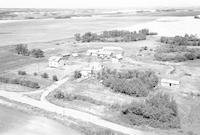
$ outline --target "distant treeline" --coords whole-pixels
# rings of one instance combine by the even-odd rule
[[[103,33],[99,34],[94,33],[90,32],[88,32],[82,35],[79,33],[75,34],[74,36],[76,41],[87,42],[129,42],[133,41],[146,40],[147,35],[155,35],[158,33],[149,32],[149,30],[147,29],[143,29],[138,32],[135,31],[133,32],[122,30],[115,30],[107,31],[103,31]]]
[[[160,41],[163,43],[176,45],[191,46],[200,46],[200,38],[195,37],[197,36],[191,35],[190,36],[187,34],[184,35],[186,36],[182,36],[168,37],[161,37]]]

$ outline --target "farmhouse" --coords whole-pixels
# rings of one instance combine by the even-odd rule
[[[111,51],[103,50],[99,50],[98,55],[99,57],[104,58],[106,57],[109,58],[111,57],[113,53]]]
[[[65,61],[63,57],[61,56],[53,56],[48,59],[48,63],[49,67],[51,67],[55,68],[60,67],[65,65]]]
[[[84,68],[80,71],[82,78],[86,78],[90,77],[95,74],[99,72],[103,67],[103,65],[102,65],[98,62],[94,62],[90,63],[88,67]]]
[[[98,56],[98,54],[99,50],[88,50],[87,53],[88,56]]]
[[[179,88],[180,86],[180,81],[167,79],[161,79],[161,86],[165,87],[174,88]]]
[[[122,51],[124,50],[120,47],[115,47],[112,46],[108,47],[103,47],[102,50],[113,51],[115,50]]]

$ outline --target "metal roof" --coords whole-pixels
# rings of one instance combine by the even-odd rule
[[[180,81],[168,79],[161,79],[161,83],[169,83],[179,85],[180,83]]]

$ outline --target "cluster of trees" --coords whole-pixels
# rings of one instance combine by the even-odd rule
[[[77,79],[82,77],[80,76],[82,76],[80,71],[74,71],[74,78]]]
[[[186,36],[182,36],[168,37],[161,37],[160,41],[163,43],[168,44],[170,44],[182,46],[200,46],[200,39],[198,38],[194,35],[190,35],[190,36],[187,34],[184,35]]]
[[[140,71],[136,70],[119,72],[116,70],[104,69],[103,71],[98,73],[97,76],[98,79],[103,80],[103,85],[106,85],[104,86],[109,87],[115,92],[126,94],[131,96],[142,97],[146,97],[149,93],[151,91],[157,86],[158,82],[158,78],[153,71]]]
[[[200,49],[191,49],[186,47],[186,46],[170,45],[162,45],[158,47],[157,48],[154,55],[155,59],[161,61],[170,61],[181,62],[185,61],[190,60],[200,59]]]
[[[35,49],[29,50],[27,46],[27,44],[20,44],[16,45],[16,49],[15,47],[16,52],[20,55],[26,56],[30,56],[30,55],[36,58],[39,58],[44,57],[44,52],[40,49]]]
[[[18,71],[18,74],[21,75],[25,75],[28,74],[24,71]]]
[[[180,128],[180,120],[178,114],[177,104],[176,103],[169,95],[159,93],[155,95],[154,95],[147,99],[146,100],[145,102],[141,103],[135,103],[137,102],[132,103],[129,105],[122,107],[121,112],[122,118],[128,123],[132,125],[148,125],[155,128],[165,128],[163,129],[172,128]]]
[[[98,35],[98,34],[90,32],[88,32],[82,35],[79,33],[75,34],[74,36],[76,41],[87,42],[93,42],[97,41],[104,42],[128,42],[141,40],[145,40],[147,35],[156,35],[157,33],[148,32],[150,31],[147,29],[143,29],[138,32],[135,31],[133,32],[121,30],[104,31],[103,32],[103,33]]]
[[[32,81],[19,78],[13,78],[15,79],[12,78],[0,77],[0,82],[4,83],[13,84],[17,84],[22,86],[26,86],[27,87],[36,89],[40,88],[39,84],[36,82],[34,82]]]

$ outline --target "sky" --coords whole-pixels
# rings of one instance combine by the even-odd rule
[[[183,7],[200,6],[200,0],[0,0],[0,8],[129,8],[133,7],[138,8],[144,7],[143,8],[162,7]]]

